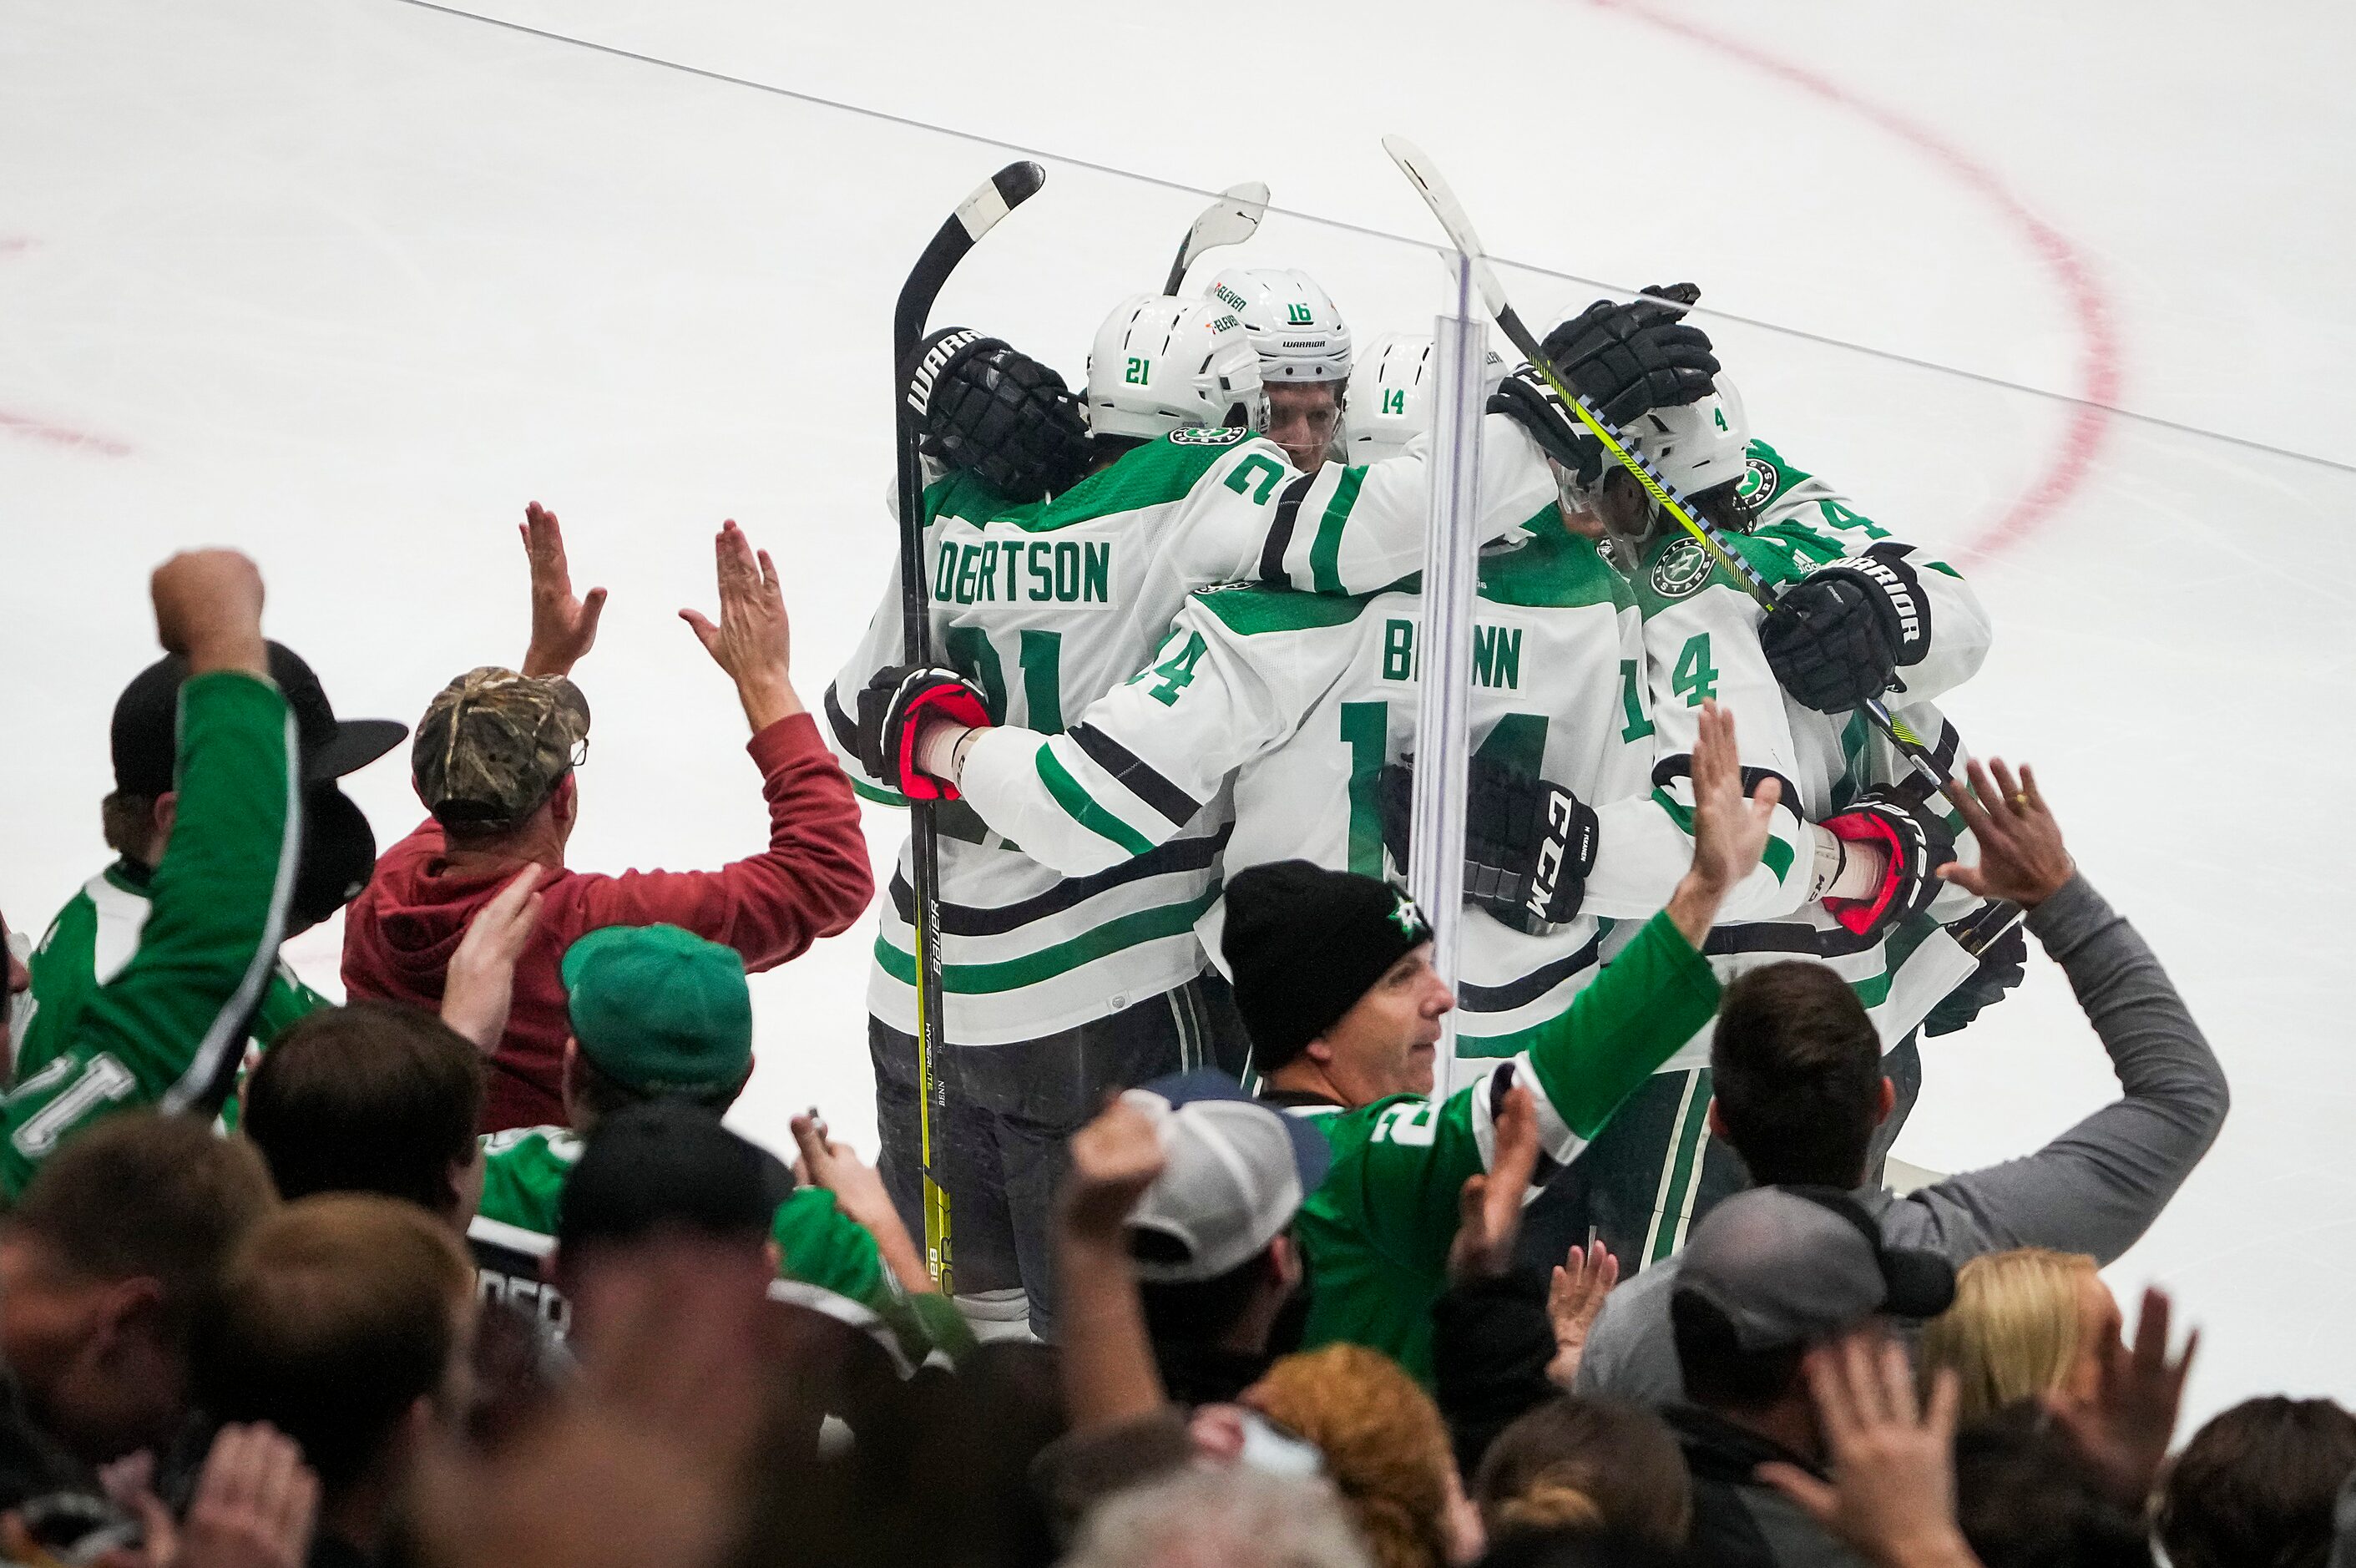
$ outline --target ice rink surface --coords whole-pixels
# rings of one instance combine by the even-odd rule
[[[871,613],[889,553],[888,306],[914,254],[954,202],[1017,145],[1046,162],[1050,183],[961,272],[935,316],[1005,335],[1079,377],[1089,334],[1117,296],[1159,282],[1204,188],[1265,178],[1280,209],[1237,260],[1310,269],[1365,336],[1427,328],[1440,295],[1430,220],[1376,145],[1392,130],[1421,141],[1455,181],[1529,319],[1554,318],[1611,285],[1695,278],[1759,432],[1887,523],[1965,564],[1997,622],[1995,655],[1949,707],[1976,750],[2036,761],[2082,865],[2156,943],[2226,1062],[2236,1102],[2222,1140],[2147,1239],[2109,1272],[2120,1291],[2162,1281],[2205,1334],[2192,1415],[2273,1389],[2356,1398],[2350,1050],[2346,697],[2356,616],[2339,559],[2356,505],[2356,292],[2339,248],[2356,229],[2349,14],[2308,0],[2235,14],[2177,3],[2053,9],[2012,0],[1933,13],[1809,0],[1772,7],[1623,0],[1286,3],[1238,11],[1076,3],[757,7],[712,0],[505,0],[482,15],[873,112],[869,116],[393,0],[0,0],[0,582],[7,678],[0,908],[34,930],[100,864],[109,704],[152,652],[144,575],[176,546],[234,542],[262,564],[272,633],[311,659],[343,714],[411,719],[454,672],[521,656],[527,604],[514,524],[531,498],[563,516],[579,583],[613,589],[600,645],[578,673],[597,714],[574,865],[711,865],[758,848],[765,817],[733,693],[673,612],[712,604],[710,535],[734,516],[784,569],[802,693],[814,701]],[[2056,972],[2040,957],[2026,987],[1969,1031],[1933,1043],[1901,1156],[1948,1171],[2024,1153],[2113,1095],[2114,1079]],[[762,1063],[736,1120],[773,1144],[805,1103],[872,1148],[862,996],[872,922],[755,983]],[[386,843],[419,815],[397,757],[352,781]],[[333,988],[339,933],[325,929],[289,949],[306,978]],[[901,830],[881,811],[868,823],[880,867]]]

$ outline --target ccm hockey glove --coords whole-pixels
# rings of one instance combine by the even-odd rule
[[[1901,666],[1919,662],[1928,645],[1929,617],[1917,577],[1900,552],[1878,545],[1863,554],[1827,563],[1783,592],[1777,610],[1765,618],[1760,628],[1761,647],[1775,677],[1795,701],[1822,713],[1844,712],[1890,689]]]
[[[1057,371],[997,339],[958,327],[933,334],[920,346],[909,371],[906,396],[924,424],[921,450],[953,470],[969,472],[1008,500],[1027,504],[1064,491],[1087,474],[1090,456],[1089,433],[1079,402]]]
[[[1888,787],[1879,787],[1859,797],[1849,809],[1817,824],[1845,844],[1869,844],[1880,851],[1885,860],[1879,883],[1868,897],[1824,897],[1822,905],[1843,929],[1869,940],[1879,940],[1912,916],[1926,911],[1944,886],[1935,875],[1937,867],[1956,859],[1953,833],[1945,822],[1931,807],[1904,800]],[[1837,871],[1824,881],[1840,881]]]
[[[1699,290],[1691,284],[1650,286],[1630,302],[1597,301],[1577,317],[1558,324],[1541,344],[1544,353],[1566,381],[1612,424],[1623,424],[1650,410],[1694,403],[1710,392],[1720,367],[1707,334],[1682,320],[1686,307],[1697,301]]]
[[[953,783],[926,771],[918,763],[918,750],[926,725],[942,721],[970,729],[992,725],[982,692],[956,670],[937,666],[905,665],[882,670],[858,695],[857,747],[861,763],[873,778],[895,789],[911,800],[958,800],[960,794]]]
[[[1568,922],[1576,917],[1583,901],[1585,879],[1596,858],[1599,832],[1597,814],[1567,788],[1474,758],[1469,763],[1464,875],[1464,900],[1487,909],[1517,929]],[[1413,777],[1412,760],[1386,766],[1379,779],[1387,846],[1402,870],[1407,865]]]
[[[1547,456],[1582,488],[1592,488],[1601,478],[1604,458],[1603,446],[1586,428],[1537,369],[1526,362],[1502,381],[1484,404],[1487,413],[1505,413],[1527,429]]]

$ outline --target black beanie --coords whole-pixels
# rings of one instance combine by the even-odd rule
[[[1254,1068],[1264,1076],[1289,1064],[1348,1011],[1394,963],[1432,935],[1416,903],[1378,879],[1323,868],[1304,860],[1288,860],[1250,867],[1227,882],[1222,950],[1232,975],[1236,1004],[1250,1036]]]

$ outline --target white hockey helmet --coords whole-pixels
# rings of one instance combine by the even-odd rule
[[[1315,382],[1344,381],[1353,373],[1353,347],[1350,330],[1324,289],[1297,269],[1229,268],[1215,275],[1210,285],[1209,299],[1239,315],[1259,356],[1264,381]]]
[[[1239,317],[1230,308],[1210,301],[1141,294],[1125,300],[1108,317],[1096,336],[1087,362],[1087,404],[1092,434],[1151,438],[1180,428],[1241,423],[1256,429],[1265,427],[1266,405],[1258,357]]]
[[[1668,485],[1688,497],[1745,476],[1750,434],[1741,399],[1732,383],[1722,374],[1716,378],[1714,392],[1693,403],[1649,411],[1630,421],[1624,433],[1633,449],[1650,461]]]
[[[1430,430],[1438,371],[1433,361],[1434,339],[1428,335],[1386,333],[1373,341],[1360,361],[1349,391],[1345,413],[1345,461],[1357,466],[1398,456],[1413,437]],[[1494,349],[1484,351],[1483,400],[1504,380],[1506,365]]]

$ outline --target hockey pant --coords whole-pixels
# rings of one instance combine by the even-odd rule
[[[1683,1248],[1693,1223],[1725,1197],[1751,1185],[1749,1175],[1732,1148],[1708,1132],[1711,1074],[1707,1068],[1657,1073],[1623,1103],[1592,1143],[1540,1193],[1528,1208],[1517,1255],[1524,1267],[1550,1267],[1561,1262],[1569,1248],[1586,1243],[1591,1230],[1618,1259],[1623,1277]],[[1875,1132],[1867,1160],[1868,1183],[1879,1182],[1884,1160],[1918,1097],[1922,1074],[1916,1039],[1912,1034],[1882,1058],[1882,1069],[1896,1090],[1892,1112]]]
[[[1248,1056],[1248,1039],[1226,981],[1207,971],[1192,982],[1100,1019],[1048,1036],[1004,1045],[948,1048],[947,1113],[935,1124],[936,1174],[951,1199],[953,1286],[960,1297],[1020,1288],[1027,1294],[1032,1332],[1051,1339],[1054,1319],[1052,1207],[1074,1133],[1098,1114],[1111,1093],[1189,1067],[1216,1066],[1239,1078]],[[913,1237],[923,1239],[921,1147],[915,1038],[870,1016],[870,1044],[876,1079],[882,1177]]]

